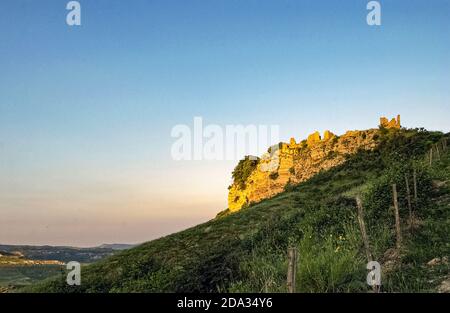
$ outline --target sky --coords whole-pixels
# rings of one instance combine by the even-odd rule
[[[280,125],[280,139],[287,142],[291,136],[301,140],[314,131],[328,129],[339,135],[350,129],[376,128],[382,115],[392,117],[401,114],[403,126],[450,132],[450,1],[389,0],[381,1],[381,26],[368,26],[366,20],[367,0],[213,0],[132,0],[81,0],[81,26],[67,26],[66,0],[1,0],[0,5],[0,243],[93,246],[104,243],[139,243],[172,233],[208,220],[227,207],[227,189],[236,160],[218,161],[175,161],[170,154],[175,139],[171,135],[172,128],[179,124],[193,125],[194,117],[201,117],[204,124],[227,125]]]

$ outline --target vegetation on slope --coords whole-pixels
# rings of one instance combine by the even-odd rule
[[[215,292],[219,291],[266,292],[286,292],[287,246],[297,245],[300,253],[297,275],[297,290],[304,292],[369,291],[366,282],[365,256],[355,215],[356,209],[354,197],[359,194],[363,199],[370,242],[374,258],[384,265],[390,264],[383,278],[384,291],[433,291],[448,271],[448,265],[443,264],[431,270],[422,264],[432,258],[450,255],[448,242],[450,191],[446,185],[437,190],[432,184],[433,179],[450,180],[450,158],[448,153],[430,169],[422,160],[431,145],[444,137],[441,133],[416,130],[382,130],[380,132],[381,144],[374,152],[362,151],[351,157],[342,165],[320,174],[305,182],[295,186],[289,185],[285,192],[235,213],[125,251],[82,269],[82,284],[78,287],[68,287],[60,276],[25,290],[35,292]],[[407,213],[404,189],[404,173],[412,173],[412,167],[417,169],[419,202],[414,209],[418,226],[411,233],[406,230]],[[394,259],[386,253],[394,247],[391,183],[397,183],[399,190],[402,225],[405,237],[402,249]]]
[[[16,266],[0,266],[0,294],[4,290],[5,292],[13,288],[18,288],[36,283],[46,278],[51,276],[60,275],[63,267],[59,265],[23,265],[19,266],[15,265]]]
[[[232,173],[233,182],[240,185],[241,189],[245,189],[245,183],[247,179],[256,168],[259,162],[259,158],[251,158],[250,156],[246,156],[244,159],[240,160],[235,168]]]

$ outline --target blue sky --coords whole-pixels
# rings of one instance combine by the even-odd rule
[[[192,124],[193,116],[202,116],[206,124],[279,124],[283,141],[293,136],[299,139],[314,131],[329,129],[337,133],[350,129],[363,129],[377,126],[379,116],[401,114],[404,126],[449,131],[450,101],[450,2],[445,0],[423,1],[382,1],[382,26],[370,28],[366,23],[366,1],[207,0],[157,1],[82,0],[82,27],[68,27],[65,22],[67,1],[53,0],[34,1],[4,0],[0,5],[0,243],[11,243],[92,245],[105,242],[141,242],[207,220],[226,207],[227,188],[234,162],[174,162],[169,155],[172,139],[169,132],[175,124]]]

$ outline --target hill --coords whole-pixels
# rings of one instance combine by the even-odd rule
[[[15,245],[0,245],[0,292],[22,287],[35,283],[56,275],[61,275],[61,271],[64,271],[66,262],[75,261],[86,264],[94,262],[111,255],[118,251],[130,248],[133,245],[121,244],[104,244],[98,247],[88,248],[83,248],[60,246],[37,246]]]
[[[42,260],[54,260],[64,262],[76,261],[82,263],[92,263],[115,253],[117,251],[113,247],[103,246],[91,248],[64,247],[62,246],[38,246],[16,245],[0,245],[0,251],[11,254],[19,254],[28,259],[37,261]]]
[[[97,247],[100,248],[105,249],[120,250],[124,250],[129,249],[137,245],[127,244],[118,244],[114,243],[116,244],[103,244]]]
[[[204,224],[129,249],[82,268],[82,285],[77,287],[68,287],[60,276],[29,287],[24,291],[39,292],[244,292],[286,291],[287,246],[297,246],[300,255],[297,267],[297,292],[366,292],[370,290],[366,283],[367,270],[365,252],[357,221],[355,195],[362,198],[371,252],[374,258],[382,264],[383,291],[394,292],[437,291],[448,278],[449,270],[447,259],[450,253],[448,234],[450,227],[450,153],[443,151],[442,139],[448,140],[449,135],[417,129],[382,128],[376,131],[378,145],[372,149],[359,149],[353,154],[347,155],[341,164],[319,172],[310,178],[297,184],[286,184],[283,192],[257,203],[250,203],[234,213],[228,212]],[[392,204],[392,183],[397,184],[403,240],[400,249],[395,248],[395,225]],[[405,175],[411,180],[415,171],[417,179],[417,201],[413,201],[412,219],[410,219],[407,205]],[[425,158],[433,144],[440,144],[439,160],[436,150],[431,163]]]

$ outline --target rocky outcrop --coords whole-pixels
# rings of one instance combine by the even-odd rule
[[[244,206],[252,203],[256,203],[264,199],[269,198],[283,191],[288,183],[297,184],[306,180],[323,170],[329,169],[345,162],[347,156],[356,153],[359,149],[370,150],[374,149],[378,144],[378,129],[371,129],[363,131],[349,131],[341,136],[337,136],[330,131],[326,131],[322,139],[318,131],[308,136],[307,140],[297,143],[295,139],[291,138],[290,143],[280,143],[275,149],[271,148],[269,153],[262,156],[253,172],[247,177],[244,187],[240,184],[234,183],[229,187],[228,204],[228,210],[232,212],[239,210]]]
[[[336,135],[330,131],[328,130],[327,129],[324,133],[324,137],[323,140],[326,141],[330,140],[336,137]]]
[[[450,293],[450,276],[448,276],[445,280],[444,279],[438,287],[437,290],[440,293]]]
[[[316,132],[308,136],[307,141],[308,146],[312,146],[321,141],[321,137],[319,132]]]
[[[386,117],[381,117],[380,120],[380,127],[386,128],[389,129],[393,128],[396,129],[400,129],[401,127],[400,115],[397,115],[397,119],[393,118],[390,122]]]

